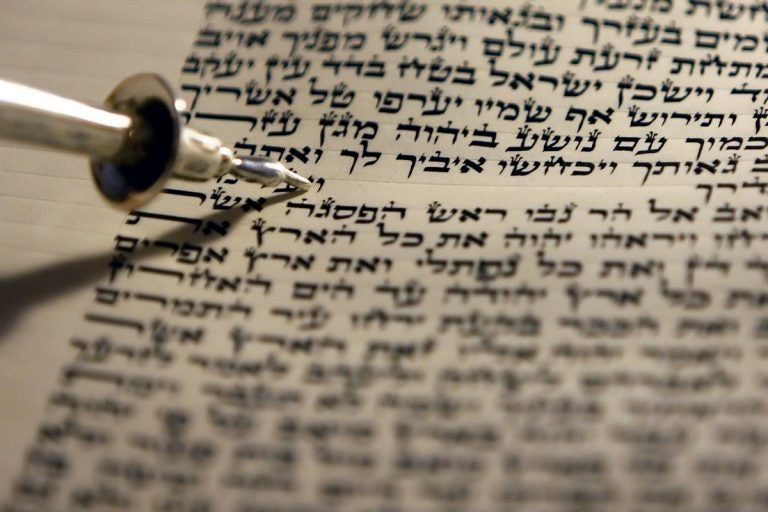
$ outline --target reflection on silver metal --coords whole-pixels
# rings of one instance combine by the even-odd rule
[[[131,118],[125,115],[109,112],[52,94],[22,85],[0,80],[0,137],[91,155],[98,158],[109,158],[115,155],[122,145],[124,134],[131,124]]]
[[[307,179],[288,169],[280,163],[263,157],[253,156],[255,157],[237,157],[232,160],[232,172],[247,181],[255,181],[263,184],[267,186],[275,186],[283,182],[303,190],[307,190],[311,184]]]
[[[143,204],[158,193],[169,175],[173,174],[190,179],[205,180],[231,172],[244,179],[268,186],[276,186],[283,182],[306,191],[311,184],[308,180],[289,170],[281,164],[261,157],[238,157],[218,139],[181,125],[179,110],[184,109],[184,102],[176,97],[174,91],[164,79],[154,74],[138,74],[125,79],[114,89],[105,102],[105,110],[22,85],[0,80],[0,137],[90,156],[93,177],[101,194],[113,205],[129,209]]]

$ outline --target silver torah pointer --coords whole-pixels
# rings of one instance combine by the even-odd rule
[[[102,109],[19,84],[0,80],[0,137],[89,156],[92,175],[99,191],[109,203],[124,209],[132,209],[148,201],[159,192],[170,175],[197,180],[206,180],[231,172],[241,178],[268,186],[275,186],[284,182],[306,191],[312,183],[277,162],[261,157],[239,157],[218,139],[182,125],[179,111],[184,108],[184,102],[177,97],[172,87],[157,74],[135,74],[119,83],[106,100]]]

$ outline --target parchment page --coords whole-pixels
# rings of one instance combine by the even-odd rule
[[[106,274],[112,240],[126,213],[109,208],[97,194],[91,181],[86,158],[42,151],[0,140],[0,408],[2,412],[0,444],[4,464],[0,464],[0,502],[9,494],[29,443],[35,439],[36,427],[52,386],[58,380],[60,367],[70,356],[67,342],[80,320],[94,284]],[[0,7],[0,77],[94,104],[100,104],[114,86],[131,72],[158,72],[175,82],[180,64],[190,45],[202,14],[203,2],[177,0],[160,2],[111,0],[98,2],[41,0],[5,0]]]
[[[287,186],[271,192],[226,176],[214,183],[172,181],[157,200],[129,214],[116,234],[106,275],[93,287],[48,402],[13,488],[9,509],[262,510],[763,510],[766,504],[765,289],[765,100],[766,6],[760,2],[584,1],[580,3],[546,2],[210,2],[180,73],[188,123],[223,137],[240,154],[270,156],[311,178],[314,187],[303,195]]]

